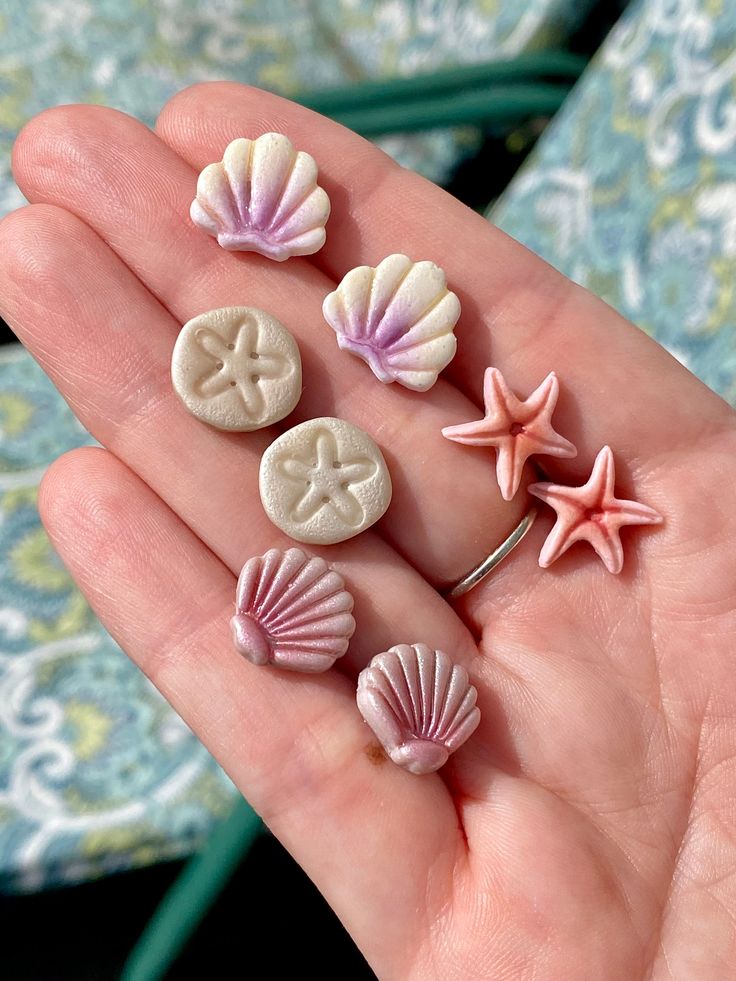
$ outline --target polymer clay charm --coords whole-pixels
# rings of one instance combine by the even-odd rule
[[[296,151],[288,137],[277,133],[266,133],[254,140],[239,138],[228,144],[221,162],[210,164],[199,174],[196,197],[189,210],[192,221],[200,228],[217,239],[220,246],[229,251],[254,251],[277,261],[284,261],[292,256],[313,254],[323,246],[326,238],[325,227],[330,211],[330,201],[324,189],[317,185],[317,166],[312,156],[303,151]]]
[[[343,578],[320,557],[309,557],[299,548],[284,550],[273,549],[246,562],[239,576],[236,599],[236,615],[230,620],[234,644],[239,652],[256,665],[270,664],[292,670],[312,673],[325,671],[346,652],[355,627],[352,595],[346,590]]]
[[[453,359],[456,349],[455,327],[460,314],[460,304],[456,295],[448,290],[444,271],[431,261],[414,262],[405,255],[395,254],[383,259],[377,267],[361,266],[348,272],[335,291],[326,296],[323,305],[323,315],[336,334],[339,347],[365,360],[378,379],[385,383],[397,382],[410,390],[422,392],[434,386],[439,373]]]
[[[374,441],[361,429],[341,419],[326,417],[303,422],[278,437],[263,454],[260,469],[259,485],[262,504],[270,520],[285,533],[298,541],[326,545],[349,539],[373,525],[385,512],[390,502],[392,491],[390,476],[383,456]]]
[[[614,496],[615,474],[613,454],[609,446],[604,446],[598,454],[590,478],[583,486],[569,487],[548,482],[541,482],[530,485],[529,492],[554,508],[557,513],[557,520],[545,542],[539,558],[539,565],[546,569],[576,541],[584,540],[590,543],[611,573],[619,574],[623,566],[623,550],[619,535],[621,527],[628,525],[649,525],[662,523],[663,518],[653,509],[634,500],[618,499]]]
[[[459,665],[454,665],[446,653],[433,650],[424,644],[401,644],[377,655],[359,675],[357,693],[357,707],[393,762],[416,774],[430,773],[444,765],[450,754],[466,741],[480,723],[480,712],[476,705],[477,691],[469,682],[467,671]]]
[[[251,431],[267,426],[283,418],[293,410],[301,395],[301,361],[298,346],[289,331],[273,316],[259,309],[246,307],[230,307],[210,311],[196,317],[184,325],[174,346],[171,369],[173,387],[189,411],[202,421],[222,430]]]
[[[489,367],[484,374],[484,393],[485,415],[481,420],[442,428],[442,434],[449,440],[468,445],[495,447],[497,456],[496,465],[497,479],[503,498],[508,501],[512,499],[519,487],[525,462],[533,454],[551,455],[560,458],[576,457],[577,451],[574,445],[556,432],[550,420],[559,396],[559,384],[555,373],[551,372],[534,392],[525,400],[519,400],[510,390],[502,374],[497,368]]]

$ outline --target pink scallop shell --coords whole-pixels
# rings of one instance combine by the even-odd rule
[[[424,644],[402,644],[376,656],[360,674],[358,681],[357,702],[360,712],[394,762],[415,774],[430,773],[440,768],[452,753],[468,739],[480,721],[480,712],[476,705],[477,691],[469,682],[467,671],[459,665],[454,665],[446,653],[433,650]]]
[[[271,664],[296,671],[319,672],[329,669],[337,658],[345,654],[356,624],[352,615],[353,598],[345,588],[343,578],[318,557],[309,557],[299,548],[284,550],[273,549],[246,562],[239,576],[236,599],[236,615],[230,620],[235,648],[255,665]]]

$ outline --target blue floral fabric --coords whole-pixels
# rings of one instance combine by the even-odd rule
[[[533,155],[491,214],[492,220],[572,278],[598,294],[659,341],[710,386],[736,406],[736,100],[733,93],[736,82],[736,4],[698,0],[646,0],[630,6],[543,137]]]
[[[53,550],[41,526],[36,504],[39,481],[45,467],[63,451],[92,442],[40,368],[19,346],[0,349],[0,891],[27,890],[98,875],[189,853],[231,807],[233,787],[200,743],[104,631]]]
[[[29,118],[46,107],[62,103],[85,102],[111,105],[152,124],[165,101],[180,89],[194,82],[228,78],[253,84],[287,95],[373,78],[430,72],[436,67],[506,58],[561,42],[595,0],[297,0],[156,0],[0,0],[0,216],[23,202],[10,174],[10,150],[17,131]],[[463,151],[472,148],[474,135],[465,130],[389,136],[378,142],[398,160],[435,180],[442,180]]]

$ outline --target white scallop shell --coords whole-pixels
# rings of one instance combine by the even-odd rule
[[[411,390],[426,391],[436,382],[438,375],[454,357],[457,346],[454,329],[460,314],[460,304],[456,294],[448,290],[444,271],[431,261],[414,262],[405,255],[393,254],[381,261],[377,267],[361,266],[348,272],[337,288],[324,299],[323,316],[336,333],[339,346],[364,359],[383,383],[396,381]]]
[[[346,650],[356,625],[352,614],[353,598],[346,589],[343,578],[320,557],[309,557],[297,547],[284,551],[273,549],[246,562],[239,576],[236,599],[236,615],[230,620],[235,648],[254,664],[271,664],[288,669],[307,672],[325,672]]]
[[[190,215],[196,225],[216,238],[222,248],[234,251],[254,251],[281,262],[291,256],[313,254],[321,248],[326,239],[325,224],[330,212],[330,201],[324,189],[317,185],[317,166],[312,156],[303,151],[298,151],[284,134],[266,133],[254,140],[239,138],[228,144],[221,162],[210,164],[199,175],[196,197],[191,206]]]
[[[401,644],[377,655],[359,675],[357,694],[358,708],[393,761],[413,773],[422,774],[436,771],[446,762],[450,754],[467,740],[479,723],[480,712],[476,705],[477,691],[469,682],[467,671],[459,665],[454,665],[446,653],[433,650],[424,644]]]

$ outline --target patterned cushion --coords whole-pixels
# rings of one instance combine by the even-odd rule
[[[588,287],[661,342],[705,382],[736,406],[736,101],[734,101],[736,5],[685,0],[667,3],[649,0],[630,6],[515,181],[492,212],[492,220],[575,280]]]

